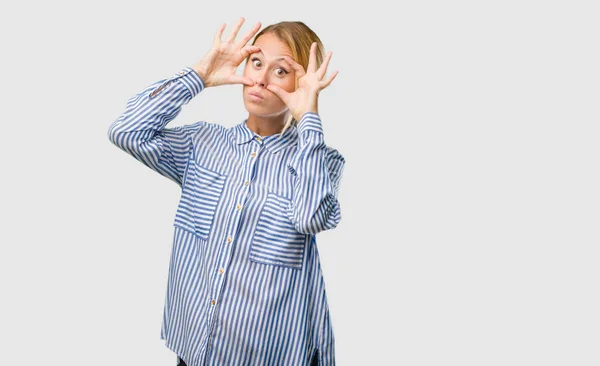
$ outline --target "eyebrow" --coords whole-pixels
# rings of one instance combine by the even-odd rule
[[[274,59],[276,60],[274,61],[281,61],[281,60],[285,61],[284,57],[279,57]],[[264,55],[263,51],[261,50],[257,53],[260,53]]]

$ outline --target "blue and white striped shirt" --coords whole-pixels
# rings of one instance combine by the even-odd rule
[[[315,237],[319,232],[336,227],[342,218],[337,197],[345,161],[341,153],[325,144],[320,116],[313,112],[306,112],[298,123],[282,133],[262,137],[250,130],[244,121],[230,128],[204,121],[171,128],[164,127],[179,114],[183,106],[204,89],[204,82],[198,73],[189,66],[170,78],[159,80],[129,99],[123,114],[109,126],[108,137],[114,144],[150,168],[177,183],[182,191],[174,222],[174,237],[166,291],[161,336],[167,346],[190,366],[219,365],[309,365],[316,356],[319,365],[335,365],[334,336]]]

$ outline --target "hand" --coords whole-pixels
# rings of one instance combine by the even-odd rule
[[[226,24],[222,24],[214,38],[211,48],[204,57],[192,67],[202,78],[206,87],[230,84],[244,84],[250,86],[254,86],[254,81],[247,77],[236,75],[236,71],[241,62],[247,58],[250,54],[260,51],[259,46],[249,45],[245,45],[258,31],[262,25],[259,21],[240,41],[234,43],[235,38],[245,19],[242,16],[224,43],[222,42],[221,37]]]
[[[288,107],[292,115],[296,121],[300,121],[301,117],[307,112],[313,112],[318,113],[318,94],[331,83],[338,73],[336,70],[326,81],[322,80],[326,72],[328,64],[332,55],[332,51],[329,52],[320,67],[316,71],[316,42],[312,43],[310,53],[309,62],[306,73],[303,67],[288,56],[284,56],[286,62],[291,65],[295,72],[296,78],[298,78],[298,88],[292,93],[288,92],[276,85],[268,85],[266,88],[278,96]]]

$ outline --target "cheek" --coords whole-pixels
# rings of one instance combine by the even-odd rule
[[[272,82],[282,88],[288,92],[293,92],[295,89],[295,81],[293,77],[288,77],[284,78],[281,78],[273,80]]]

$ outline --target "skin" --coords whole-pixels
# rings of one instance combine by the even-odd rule
[[[261,51],[251,55],[244,70],[244,75],[254,81],[254,86],[243,85],[243,98],[245,107],[249,113],[246,126],[261,136],[266,136],[278,133],[283,129],[288,108],[281,98],[266,87],[276,85],[286,91],[293,92],[295,88],[295,70],[285,61],[284,56],[292,57],[289,47],[273,34],[263,34],[256,40],[255,45],[259,47]],[[265,98],[260,100],[250,97],[250,92],[257,92]]]
[[[203,78],[206,87],[230,84],[243,84],[243,95],[245,106],[249,113],[247,125],[252,131],[262,136],[280,133],[284,126],[287,110],[298,122],[306,112],[318,113],[318,96],[320,91],[329,86],[338,73],[338,71],[323,81],[332,53],[328,52],[321,66],[316,69],[316,42],[311,45],[309,63],[306,70],[291,57],[290,49],[273,34],[262,34],[253,45],[247,45],[248,41],[257,33],[261,25],[259,21],[240,41],[234,41],[245,19],[241,17],[228,37],[223,41],[221,37],[226,24],[223,24],[215,36],[211,48],[204,57],[192,67]],[[251,58],[245,67],[243,76],[236,75],[236,69],[250,54]],[[250,95],[251,91],[259,93],[264,99],[255,100]],[[294,91],[295,79],[298,79],[298,88]]]

